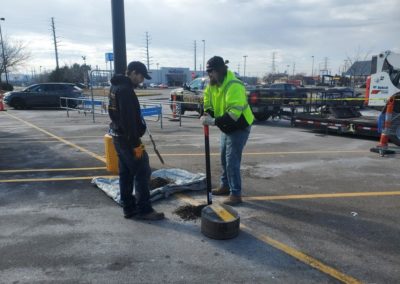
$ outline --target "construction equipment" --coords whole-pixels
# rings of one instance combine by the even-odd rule
[[[366,93],[365,102],[367,106],[376,107],[384,107],[388,101],[391,96],[399,92],[400,92],[400,54],[397,54],[390,51],[385,51],[376,56],[372,56],[371,69],[371,73],[370,77],[367,82],[366,86],[367,88]]]

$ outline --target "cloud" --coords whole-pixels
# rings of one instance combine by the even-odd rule
[[[276,54],[276,67],[280,70],[286,70],[289,64],[294,71],[311,73],[311,59],[314,55],[316,69],[327,58],[332,73],[336,73],[343,64],[345,59],[359,51],[365,54],[371,54],[390,49],[399,51],[400,41],[396,35],[400,27],[397,14],[398,4],[396,0],[377,1],[367,0],[327,0],[323,1],[309,0],[288,1],[252,0],[205,0],[201,1],[187,0],[125,0],[125,26],[128,60],[134,59],[145,60],[146,31],[149,35],[149,48],[153,69],[158,62],[162,66],[178,66],[194,68],[194,40],[197,44],[197,65],[203,62],[203,38],[206,45],[206,58],[218,54],[230,60],[230,68],[237,70],[239,65],[243,68],[243,56],[247,54],[246,73],[261,74],[272,70],[272,52]],[[104,66],[104,53],[112,50],[111,1],[43,0],[32,1],[14,0],[2,5],[1,16],[6,18],[6,22],[1,22],[4,32],[10,37],[28,40],[35,59],[30,64],[36,66],[41,59],[44,64],[51,63],[47,68],[52,68],[54,55],[51,25],[51,17],[54,17],[59,46],[60,59],[66,62],[82,62],[81,55],[87,56],[87,64]]]

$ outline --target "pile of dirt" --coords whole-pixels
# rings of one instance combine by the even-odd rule
[[[162,187],[168,184],[173,183],[173,181],[172,180],[159,177],[157,177],[155,178],[150,180],[150,190],[156,189],[157,188]]]
[[[208,205],[205,204],[204,205],[200,205],[196,206],[192,205],[186,205],[178,207],[177,209],[172,212],[175,214],[176,214],[186,221],[194,220],[201,217],[201,212],[204,207]]]

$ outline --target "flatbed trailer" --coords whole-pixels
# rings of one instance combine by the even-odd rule
[[[342,118],[337,118],[331,115],[322,115],[319,113],[298,113],[290,117],[292,126],[302,127],[315,129],[319,130],[323,130],[327,132],[335,132],[341,134],[349,133],[350,134],[361,135],[373,137],[380,137],[380,128],[378,124],[378,117],[374,116],[365,116]]]

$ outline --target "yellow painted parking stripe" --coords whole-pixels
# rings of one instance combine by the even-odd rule
[[[364,150],[323,150],[319,151],[297,151],[289,152],[291,151],[279,152],[243,152],[242,156],[249,156],[270,155],[284,155],[303,154],[328,154],[353,153],[357,154],[361,153],[365,154],[366,153],[370,153],[370,151]],[[204,153],[163,153],[162,156],[204,156]],[[221,154],[219,153],[210,153],[210,155],[214,156],[218,156]]]
[[[17,173],[36,172],[50,172],[69,171],[80,171],[99,170],[104,170],[107,168],[105,167],[84,167],[80,168],[68,168],[50,169],[32,169],[14,170],[0,170],[0,173]]]
[[[34,140],[30,141],[16,141],[10,142],[0,141],[0,144],[24,144],[41,143],[59,143],[59,141],[55,140]]]
[[[66,140],[47,131],[33,124],[15,116],[9,113],[6,114],[8,115],[19,121],[28,125],[35,129],[52,137],[60,141],[89,155],[104,163],[106,162],[105,158],[94,153],[86,149]]]
[[[99,176],[86,176],[84,177],[70,177],[50,178],[39,178],[33,179],[35,178],[29,179],[12,179],[0,180],[0,183],[14,183],[33,182],[40,182],[59,181],[64,181],[83,180],[89,180]],[[100,176],[103,178],[118,177],[116,176]]]
[[[328,275],[345,283],[352,284],[358,284],[362,282],[337,270],[306,254],[282,243],[264,234],[259,233],[250,228],[243,224],[243,220],[240,225],[240,228],[244,230],[264,243],[265,243],[295,258],[301,262],[314,268]],[[193,205],[198,205],[199,201],[192,198],[184,194],[180,193],[181,194],[176,194],[176,197],[181,200]]]
[[[241,223],[240,227],[247,232],[254,236],[261,241],[268,244],[273,247],[287,254],[308,265],[336,279],[345,283],[351,284],[362,283],[362,282],[333,268],[310,256],[289,246],[285,245],[285,244],[274,239],[264,234],[257,233],[252,229]]]
[[[279,200],[302,199],[306,199],[329,198],[336,198],[357,197],[380,196],[393,196],[400,195],[400,191],[389,191],[385,192],[363,192],[341,193],[318,194],[312,194],[290,195],[268,196],[261,196],[243,197],[244,200],[251,201],[262,201]]]
[[[213,204],[209,206],[216,215],[222,220],[226,222],[229,222],[235,219],[235,218],[233,215],[220,205],[218,204]]]

